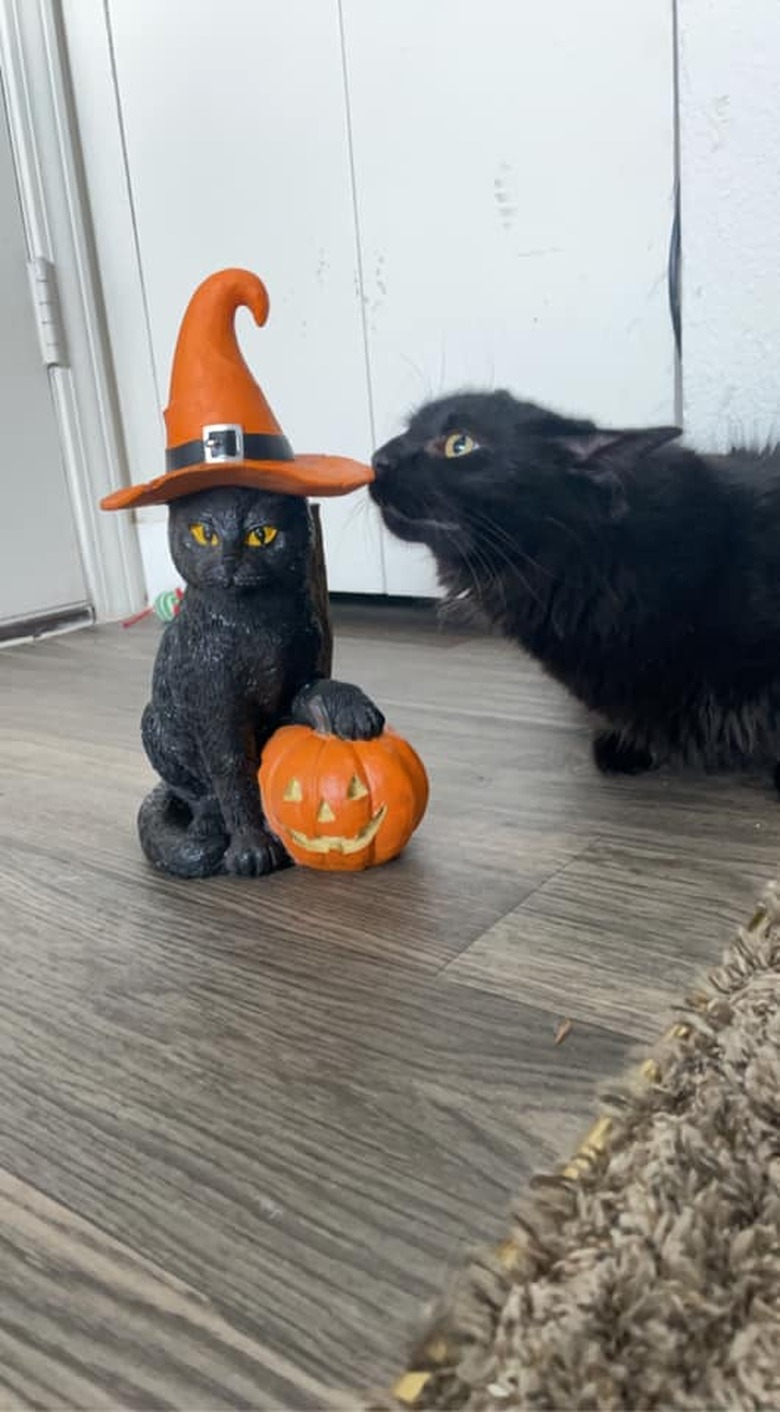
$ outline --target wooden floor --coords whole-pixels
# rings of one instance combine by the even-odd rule
[[[373,608],[337,614],[337,673],[370,691],[426,759],[432,782],[430,813],[401,862],[361,876],[327,876],[297,869],[265,880],[178,884],[153,875],[138,852],[134,812],[151,779],[137,734],[159,627],[93,629],[0,653],[0,1407],[302,1409],[344,1406],[345,1390],[380,1385],[397,1371],[421,1307],[473,1245],[500,1236],[510,1197],[534,1171],[564,1159],[590,1120],[596,1084],[621,1069],[636,1041],[655,1037],[686,984],[711,963],[778,864],[780,811],[766,780],[659,776],[610,783],[596,776],[589,760],[589,729],[578,708],[507,645],[436,627],[424,613]],[[564,1044],[552,1042],[564,1017],[574,1022]]]

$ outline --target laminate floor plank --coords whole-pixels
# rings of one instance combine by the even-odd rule
[[[747,918],[771,871],[768,860],[758,857],[752,865],[723,858],[708,860],[702,854],[674,845],[598,841],[463,951],[447,969],[447,979],[542,1007],[560,1004],[570,1017],[606,1025],[638,1039],[655,1040],[664,1006],[673,1007],[716,960],[719,950]]]
[[[720,945],[777,863],[780,813],[767,780],[658,775],[628,782],[601,779],[590,764],[589,724],[574,702],[508,645],[409,607],[336,607],[337,673],[370,691],[424,757],[433,785],[429,815],[401,861],[365,874],[324,876],[297,868],[257,882],[222,879],[192,885],[156,876],[140,856],[133,820],[151,779],[137,732],[160,626],[104,627],[0,652],[0,1370],[2,1407],[312,1407],[392,1376],[421,1307],[469,1248],[501,1233],[511,1197],[534,1170],[562,1161],[590,1122],[596,1085],[620,1072],[640,1039],[657,1034],[686,978],[718,959]],[[575,1020],[564,1044],[553,1042],[562,1019]]]
[[[143,1408],[224,1406],[277,1409],[283,1403],[316,1410],[333,1404],[327,1389],[229,1323],[207,1298],[57,1203],[0,1168],[0,1248],[4,1278],[0,1330],[0,1405],[4,1408]]]

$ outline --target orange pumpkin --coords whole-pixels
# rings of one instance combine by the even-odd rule
[[[352,741],[319,733],[306,726],[294,725],[280,728],[265,745],[260,766],[259,781],[266,819],[297,863],[316,869],[336,871],[360,870],[389,861],[401,852],[424,815],[428,799],[428,781],[424,766],[410,744],[388,727],[377,739]]]

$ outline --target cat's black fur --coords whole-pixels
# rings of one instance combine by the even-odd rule
[[[460,394],[427,404],[412,417],[407,430],[375,453],[372,493],[390,530],[403,539],[427,543],[436,558],[441,584],[451,595],[470,597],[509,637],[517,641],[610,726],[595,739],[595,758],[601,769],[635,772],[677,756],[714,768],[780,757],[780,451],[703,456],[676,443],[677,428],[611,431],[496,392]],[[448,459],[443,452],[450,433],[468,433],[476,448]]]
[[[184,877],[202,877],[219,872],[258,876],[288,862],[284,848],[265,826],[257,781],[259,757],[264,742],[279,725],[290,719],[354,739],[379,735],[385,721],[380,711],[358,687],[322,678],[323,630],[311,589],[312,519],[305,499],[238,488],[205,491],[173,502],[169,510],[169,541],[173,560],[187,586],[178,616],[165,628],[155,662],[151,699],[142,720],[142,738],[149,759],[164,782],[145,799],[139,814],[139,835],[144,852],[158,869]],[[278,531],[268,546],[251,548],[245,542],[249,531],[267,526]],[[197,544],[191,526],[202,525],[219,537],[215,546]]]

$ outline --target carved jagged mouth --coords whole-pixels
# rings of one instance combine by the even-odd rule
[[[387,806],[383,805],[372,819],[355,835],[349,838],[341,836],[323,836],[311,837],[295,828],[289,830],[292,840],[299,846],[312,853],[325,853],[337,851],[343,854],[352,854],[366,848],[374,839],[387,812]]]

